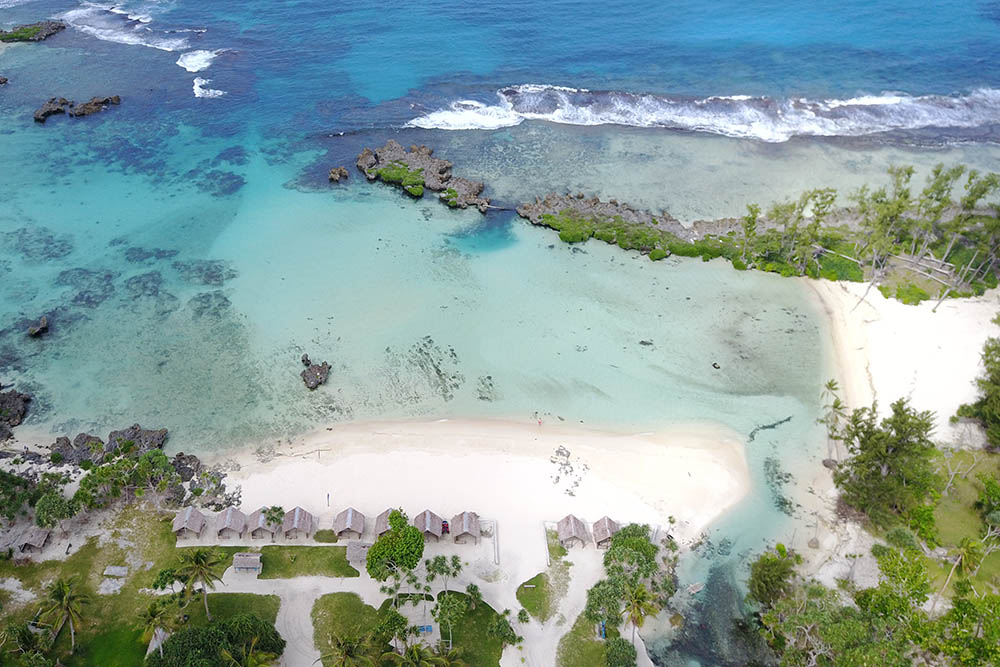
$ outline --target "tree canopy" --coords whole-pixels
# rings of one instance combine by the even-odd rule
[[[391,512],[389,518],[389,530],[377,539],[367,553],[366,568],[369,575],[378,581],[385,581],[397,570],[412,570],[419,565],[424,549],[424,538],[420,530],[409,524],[405,513],[398,509]]]

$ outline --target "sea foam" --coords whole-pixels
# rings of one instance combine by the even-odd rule
[[[198,77],[193,80],[193,89],[195,97],[202,98],[219,98],[226,94],[226,91],[208,88],[204,87],[211,82],[211,79],[206,79]]]
[[[187,48],[189,44],[185,38],[168,36],[163,32],[149,27],[153,20],[149,14],[139,11],[129,11],[114,6],[89,3],[85,3],[79,7],[61,14],[57,17],[73,28],[100,40],[124,44],[144,46],[166,51],[175,51]]]
[[[466,99],[453,102],[446,108],[431,112],[409,121],[406,126],[430,129],[463,130],[509,127],[530,119],[577,125],[613,124],[640,127],[657,127],[714,133],[727,136],[752,138],[768,142],[784,142],[795,136],[859,136],[891,131],[927,128],[971,128],[1000,124],[1000,90],[983,88],[961,96],[887,94],[862,96],[846,99],[811,100],[804,98],[779,99],[741,95],[685,98],[611,91],[596,91],[532,84],[500,89],[496,105]]]
[[[209,67],[217,56],[224,52],[223,50],[194,50],[182,54],[175,63],[191,73],[203,71]]]

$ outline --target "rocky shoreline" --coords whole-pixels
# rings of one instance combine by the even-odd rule
[[[0,42],[40,42],[66,29],[66,24],[56,21],[42,21],[36,23],[17,26],[8,31],[0,30]]]

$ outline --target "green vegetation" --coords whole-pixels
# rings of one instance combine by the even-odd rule
[[[439,195],[440,199],[450,207],[454,208],[458,206],[458,192],[452,188],[448,188]]]
[[[621,637],[618,637],[607,640],[605,648],[605,657],[607,667],[634,667],[637,663],[637,651],[634,645]]]
[[[405,186],[404,189],[410,194],[416,198],[422,197],[424,190],[424,186],[420,185],[414,185],[412,186]]]
[[[582,613],[576,620],[570,631],[560,639],[557,651],[557,667],[603,667],[607,666],[606,651],[607,642],[602,640],[597,636],[594,624],[587,620]],[[620,636],[617,627],[609,626],[607,630],[608,640]]]
[[[346,547],[265,545],[261,550],[262,571],[260,579],[284,579],[303,576],[358,577],[360,573],[348,563],[346,557]]]
[[[280,605],[280,598],[275,595],[262,595],[239,593],[210,593],[208,597],[214,620],[223,621],[244,614],[252,614],[272,624],[276,621]],[[188,624],[200,627],[209,624],[202,608],[192,604],[186,611],[189,617]]]
[[[382,181],[386,183],[399,185],[414,197],[418,198],[423,195],[425,182],[423,173],[423,169],[411,170],[404,164],[398,161],[394,161],[387,166],[367,173],[373,173]]]
[[[543,623],[550,618],[554,610],[549,578],[546,573],[540,573],[518,586],[516,593],[517,600],[531,616]]]
[[[41,32],[42,27],[38,25],[32,26],[24,26],[11,31],[0,31],[0,42],[5,42],[28,41],[36,37]]]
[[[335,593],[322,596],[316,602],[311,613],[316,647],[322,655],[327,656],[334,652],[335,637],[361,637],[373,633],[384,616],[383,612],[363,603],[358,595],[353,593]],[[388,647],[386,642],[384,646],[379,646],[377,651],[380,656]],[[323,660],[323,665],[334,665],[331,657]]]
[[[979,398],[974,403],[961,405],[952,421],[956,421],[960,418],[972,419],[980,423],[985,430],[988,442],[994,448],[1000,447],[1000,338],[991,337],[986,340],[981,356],[982,363],[985,371],[983,375],[976,379],[976,384],[979,390]],[[993,321],[1000,325],[1000,316],[996,316]]]
[[[162,652],[154,652],[146,660],[147,667],[187,667],[191,665],[223,665],[227,664],[246,665],[250,664],[261,665],[273,664],[285,649],[285,641],[275,629],[273,624],[252,614],[241,614],[225,620],[216,622],[206,627],[190,627],[175,632],[163,643]]]
[[[393,576],[398,578],[403,576],[403,572],[409,572],[417,567],[423,554],[424,540],[421,531],[408,523],[408,516],[401,510],[393,510],[388,519],[390,530],[379,537],[367,552],[366,568],[369,575],[378,581],[384,581]]]
[[[494,632],[490,632],[491,626],[495,626],[497,619],[505,618],[487,604],[479,603],[473,608],[469,608],[454,628],[453,638],[454,646],[462,649],[462,658],[472,667],[497,667],[501,658],[503,641]],[[439,601],[444,595],[455,596],[468,602],[468,595],[452,592],[439,595]]]
[[[324,529],[322,530],[317,530],[314,534],[314,541],[322,543],[338,543],[338,538],[335,532],[331,529]]]

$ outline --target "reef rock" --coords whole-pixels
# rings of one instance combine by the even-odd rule
[[[0,85],[5,85],[7,84],[9,80],[5,77],[0,76]]]
[[[413,196],[420,197],[424,188],[441,193],[438,198],[451,207],[464,208],[475,206],[484,214],[489,205],[489,199],[480,197],[484,187],[484,183],[452,176],[452,162],[433,156],[432,148],[422,145],[412,145],[408,150],[394,140],[389,140],[383,147],[374,149],[365,148],[357,159],[356,164],[370,182],[377,179],[400,185]],[[412,181],[423,180],[420,184],[404,182],[401,174],[383,172],[387,169],[399,171],[403,167]]]
[[[20,393],[13,389],[5,392],[0,392],[0,442],[9,439],[13,435],[11,428],[21,424],[27,413],[29,403],[31,399],[29,395]]]
[[[68,112],[69,116],[80,117],[89,115],[103,111],[111,105],[118,105],[122,102],[120,96],[116,95],[107,97],[94,97],[90,100],[79,105],[70,104],[71,108]]]
[[[28,336],[33,337],[39,337],[48,331],[49,325],[47,316],[42,316],[37,325],[29,327],[27,331]]]
[[[300,373],[303,381],[309,390],[314,390],[319,386],[326,383],[331,367],[325,360],[322,364],[311,364]]]
[[[104,453],[109,454],[115,452],[127,443],[131,443],[131,451],[140,454],[157,449],[162,449],[167,439],[168,431],[164,429],[151,430],[142,428],[139,424],[135,424],[128,428],[117,431],[112,431],[109,435],[107,443],[104,448]]]
[[[65,98],[54,98],[50,99],[46,102],[34,112],[34,118],[35,122],[43,123],[51,116],[57,114],[64,114],[73,103]]]
[[[44,21],[35,23],[17,26],[9,31],[0,30],[0,42],[40,42],[60,32],[66,28],[66,24],[56,21]]]
[[[332,182],[337,183],[348,178],[349,174],[348,170],[344,166],[340,166],[331,169],[329,173],[329,181]]]
[[[183,482],[189,482],[202,467],[199,457],[193,455],[187,455],[181,452],[174,456],[171,462],[174,469],[178,474]]]

